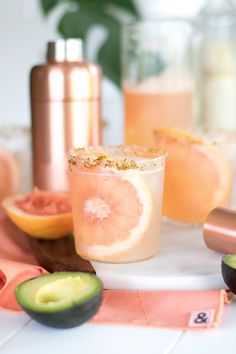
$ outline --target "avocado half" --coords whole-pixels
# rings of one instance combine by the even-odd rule
[[[30,316],[35,320],[45,325],[56,328],[71,328],[82,324],[91,319],[97,313],[102,301],[102,284],[99,278],[93,274],[81,272],[60,272],[56,273],[43,275],[23,282],[16,287],[16,298],[19,304],[26,312]]]
[[[231,255],[227,255],[223,256],[221,265],[222,275],[223,278],[225,283],[231,291],[235,294],[236,294],[236,254],[229,254]]]

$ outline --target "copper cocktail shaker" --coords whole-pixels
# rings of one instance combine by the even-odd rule
[[[85,63],[83,59],[82,44],[81,40],[73,39],[48,42],[47,57],[47,63],[33,67],[30,76],[30,83],[32,126],[33,170],[33,182],[36,187],[46,190],[63,191],[68,189],[67,164],[67,153],[70,148],[75,147],[82,147],[88,145],[99,145],[101,141],[101,86],[100,71],[97,65]]]

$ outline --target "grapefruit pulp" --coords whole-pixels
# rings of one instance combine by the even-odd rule
[[[73,232],[73,227],[71,207],[69,195],[66,193],[61,193],[42,191],[36,189],[31,193],[22,194],[6,197],[3,201],[2,205],[10,219],[24,232],[33,237],[41,239],[57,239],[65,236]]]
[[[148,229],[152,215],[152,201],[150,191],[145,181],[141,176],[133,174],[115,173],[106,171],[106,173],[71,173],[71,182],[73,186],[72,203],[74,218],[74,234],[77,252],[85,258],[112,261],[120,254],[131,250],[145,235]]]
[[[166,166],[164,188],[163,211],[163,215],[173,220],[192,223],[203,223],[211,210],[219,206],[226,207],[230,206],[233,173],[231,164],[228,161],[219,148],[210,143],[208,143],[189,133],[182,131],[167,129],[155,130],[155,135],[156,143],[159,147],[167,149],[168,155]]]

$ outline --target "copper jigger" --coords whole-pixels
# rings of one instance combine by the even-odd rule
[[[224,208],[216,208],[209,214],[203,226],[203,234],[204,240],[207,246],[208,247],[219,252],[228,254],[231,253],[236,253],[236,211],[230,209]]]

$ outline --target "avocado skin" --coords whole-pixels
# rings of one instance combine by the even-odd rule
[[[223,259],[222,258],[221,266],[222,276],[225,283],[231,291],[235,294],[236,294],[236,270],[230,267],[224,263]]]
[[[85,303],[76,305],[68,309],[61,311],[57,311],[45,313],[37,312],[24,307],[21,303],[20,305],[28,315],[38,322],[44,325],[51,327],[64,329],[78,326],[90,320],[97,312],[102,302],[102,290],[97,293],[97,294],[87,301]]]

